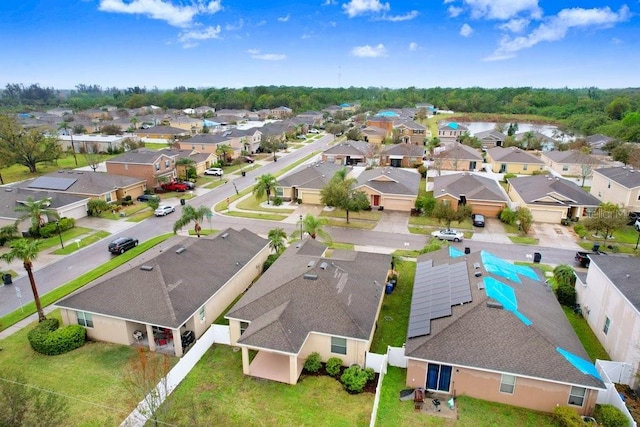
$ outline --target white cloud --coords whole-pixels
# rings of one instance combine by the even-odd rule
[[[473,28],[466,23],[462,25],[460,29],[459,34],[464,37],[469,37],[473,32]]]
[[[278,17],[277,20],[279,22],[288,22],[290,18],[290,16],[288,13],[286,16],[282,17]]]
[[[513,38],[506,36],[502,38],[497,49],[489,56],[484,59],[488,61],[508,59],[515,56],[516,52],[532,47],[541,42],[549,42],[561,40],[566,36],[567,31],[573,28],[582,28],[586,27],[590,29],[603,28],[608,28],[620,22],[628,20],[631,15],[628,6],[624,5],[617,12],[613,12],[609,7],[588,9],[580,8],[563,9],[556,15],[548,19],[527,35]]]
[[[414,10],[402,15],[389,16],[383,15],[380,19],[380,20],[384,20],[392,22],[399,22],[404,21],[411,20],[417,17],[419,13],[415,10]]]
[[[219,35],[221,31],[221,27],[219,25],[215,27],[210,26],[205,28],[188,30],[180,33],[178,40],[182,43],[184,47],[195,47],[198,41],[213,39],[220,39]]]
[[[252,59],[272,61],[280,61],[286,59],[286,55],[284,54],[271,54],[273,53],[261,54],[259,49],[249,49],[247,52],[249,53]]]
[[[419,47],[417,43],[415,42],[411,42],[408,47],[410,51],[416,51],[418,48]]]
[[[343,4],[343,8],[346,14],[351,18],[356,16],[365,14],[370,13],[380,13],[389,11],[390,7],[389,3],[381,3],[380,0],[351,0],[347,3]]]
[[[262,20],[258,22],[254,25],[257,27],[263,26],[267,24],[267,21],[266,20]]]
[[[464,10],[463,8],[450,5],[447,10],[449,16],[454,18],[460,15]]]
[[[515,33],[519,33],[523,31],[528,26],[530,22],[528,19],[521,18],[519,19],[512,19],[498,27],[503,30],[508,31]]]
[[[228,31],[237,31],[243,28],[244,24],[244,22],[242,18],[240,18],[238,22],[235,24],[226,24],[225,26],[225,30]]]
[[[463,0],[466,5],[471,9],[471,17],[475,19],[484,18],[502,20],[507,20],[522,14],[538,19],[542,16],[542,10],[538,5],[538,0]]]
[[[456,0],[444,0],[443,3],[446,4],[454,2]]]
[[[125,0],[100,0],[98,10],[106,12],[111,12],[146,16],[152,19],[162,20],[173,26],[180,27],[189,27],[193,22],[194,17],[199,14],[214,14],[222,10],[221,0],[204,1],[202,0],[194,2],[189,5],[175,5],[170,2],[163,0],[132,0],[125,2]]]
[[[624,42],[621,39],[614,37],[611,39],[611,43],[614,44],[621,44]]]
[[[333,5],[337,4],[337,0],[325,0],[322,4],[322,6],[326,6]]]
[[[383,57],[387,55],[387,51],[383,44],[378,44],[377,46],[373,46],[367,45],[354,47],[351,51],[351,54],[358,57],[366,57],[370,58]]]

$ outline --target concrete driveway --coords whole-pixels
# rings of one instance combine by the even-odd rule
[[[570,227],[559,224],[538,223],[534,223],[529,233],[530,237],[535,237],[539,239],[539,246],[553,247],[565,249],[579,250],[583,250],[576,242],[575,235]]]
[[[504,229],[500,220],[496,218],[485,218],[485,227],[473,227],[474,234],[470,240],[476,242],[488,242],[510,244],[512,243],[505,233]]]

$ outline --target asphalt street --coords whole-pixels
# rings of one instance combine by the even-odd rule
[[[77,277],[108,261],[111,257],[106,248],[106,242],[121,236],[134,236],[142,242],[160,234],[171,232],[176,218],[171,215],[131,224],[129,228],[102,241],[82,249],[39,268],[37,259],[34,263],[34,275],[40,294],[43,295]],[[277,162],[270,162],[254,170],[246,172],[246,176],[235,178],[209,192],[189,200],[189,204],[211,206],[254,184],[256,177],[266,173],[275,173],[311,153],[324,150],[333,138],[326,136],[287,155],[279,154]],[[427,243],[427,236],[387,231],[372,231],[328,226],[327,230],[334,241],[379,248],[388,248],[389,252],[394,249],[420,249]],[[542,254],[542,262],[552,264],[567,263],[572,265],[575,252],[571,250],[548,247],[535,247],[521,245],[466,241],[452,244],[462,250],[468,246],[472,251],[486,250],[506,259],[513,260],[530,261],[529,257],[534,251]],[[215,214],[211,220],[213,228],[221,230],[230,227],[237,229],[245,228],[265,236],[271,228],[282,227],[288,234],[294,230],[295,224],[223,216]],[[0,286],[0,317],[20,308],[20,303],[24,304],[33,300],[27,276],[23,276],[15,280],[13,286]],[[20,289],[21,301],[17,296],[16,289]],[[154,256],[153,251],[146,256]]]

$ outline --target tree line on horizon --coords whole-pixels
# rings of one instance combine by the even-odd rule
[[[377,87],[319,88],[295,86],[261,86],[237,88],[192,88],[181,86],[168,90],[135,86],[122,89],[80,84],[73,89],[66,91],[34,84],[28,86],[13,83],[0,90],[0,111],[17,113],[36,111],[56,107],[64,107],[79,111],[112,105],[118,108],[137,108],[150,105],[156,105],[166,110],[193,108],[206,105],[221,109],[235,109],[258,110],[287,106],[297,113],[312,110],[322,110],[328,106],[346,103],[358,103],[361,111],[375,111],[386,108],[414,107],[420,103],[429,103],[441,110],[452,110],[456,112],[498,114],[518,114],[542,116],[558,123],[570,132],[585,135],[600,133],[625,141],[640,142],[640,88],[613,89],[585,88],[561,88],[557,89],[524,87],[484,88],[477,87],[461,88],[420,88],[412,87],[396,89]]]

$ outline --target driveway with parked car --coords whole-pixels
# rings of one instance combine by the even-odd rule
[[[223,175],[223,170],[220,168],[209,168],[204,171],[205,176],[206,175],[221,176]]]

